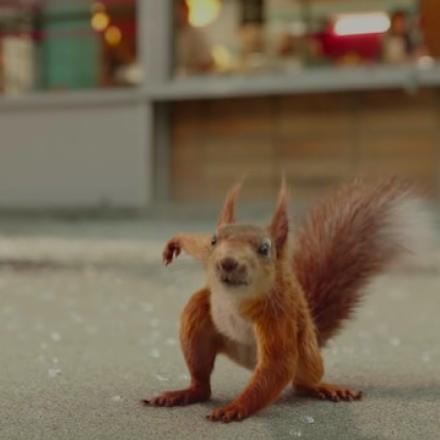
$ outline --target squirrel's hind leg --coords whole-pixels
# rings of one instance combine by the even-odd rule
[[[185,405],[206,401],[210,398],[211,393],[210,378],[213,369],[216,356],[222,345],[222,339],[216,330],[211,319],[209,297],[210,293],[208,289],[204,289],[194,294],[185,308],[182,316],[181,323],[180,336],[182,349],[191,377],[191,382],[190,387],[180,390],[166,392],[159,396],[153,399],[144,401],[145,404],[168,407],[174,406]]]
[[[349,401],[360,400],[362,397],[362,392],[352,389],[348,387],[324,383],[320,383],[316,385],[296,385],[296,389],[304,396],[313,397],[323,400],[330,400],[335,402],[344,401]]]
[[[316,332],[312,326],[306,325],[300,342],[298,371],[293,383],[296,389],[300,394],[325,400],[337,401],[351,401],[361,399],[362,393],[347,387],[323,383],[322,379],[324,372],[324,367],[322,358],[316,336]]]
[[[334,385],[321,382],[324,371],[322,358],[318,346],[314,344],[311,345],[309,340],[307,347],[302,347],[298,371],[297,375],[293,383],[296,389],[301,395],[317,398],[323,400],[330,400],[335,402],[342,401],[347,401],[360,400],[362,396],[361,392],[344,386]]]

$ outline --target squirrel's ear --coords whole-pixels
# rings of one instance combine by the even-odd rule
[[[220,226],[224,224],[235,223],[235,204],[238,196],[241,189],[242,183],[240,182],[233,187],[228,193],[225,200],[222,210],[218,219],[217,226]]]
[[[275,247],[276,245],[277,252],[281,250],[287,242],[289,230],[288,200],[289,194],[285,178],[283,178],[280,190],[279,192],[277,205],[270,225],[270,231],[274,241]]]

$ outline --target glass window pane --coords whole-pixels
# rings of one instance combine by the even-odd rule
[[[438,2],[434,0],[368,0],[361,2],[345,0],[175,0],[175,72],[178,76],[208,74],[220,74],[262,72],[293,72],[317,66],[343,66],[420,63],[424,67],[429,66],[440,54],[439,43]]]
[[[99,1],[85,0],[23,0],[0,2],[0,58],[1,64],[0,87],[5,94],[15,94],[40,90],[67,90],[138,85],[141,81],[142,73],[137,61],[137,35],[136,0],[103,0]]]

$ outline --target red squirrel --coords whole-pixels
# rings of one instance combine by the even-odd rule
[[[224,354],[236,363],[254,371],[249,383],[237,398],[225,406],[212,411],[208,420],[227,422],[243,420],[275,401],[289,383],[304,394],[321,399],[351,401],[360,399],[363,393],[348,387],[322,382],[324,368],[320,350],[340,329],[359,303],[366,286],[374,276],[380,274],[405,251],[406,241],[400,233],[412,209],[417,211],[417,200],[410,186],[395,179],[389,179],[373,184],[358,180],[344,186],[332,195],[317,203],[302,228],[297,231],[295,242],[290,241],[290,226],[288,212],[288,192],[285,182],[281,187],[276,208],[268,227],[236,223],[234,211],[240,185],[233,188],[227,196],[214,235],[176,235],[164,246],[163,259],[167,265],[183,250],[204,264],[207,277],[207,285],[192,296],[181,315],[180,342],[191,377],[191,383],[187,389],[167,392],[145,403],[165,407],[190,404],[207,401],[211,395],[210,379],[217,354]]]

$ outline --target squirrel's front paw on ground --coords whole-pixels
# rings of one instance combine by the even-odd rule
[[[226,423],[234,421],[240,421],[246,418],[249,414],[243,406],[236,404],[232,403],[224,407],[215,409],[207,418],[208,420],[213,421],[220,421]]]
[[[164,263],[168,266],[173,260],[173,258],[179,256],[179,255],[181,251],[181,245],[179,240],[176,236],[168,241],[164,249],[162,254]]]
[[[209,399],[210,395],[210,391],[200,388],[191,387],[186,389],[166,392],[157,397],[150,400],[145,400],[142,402],[146,405],[160,406],[163,407],[182,406],[189,405],[194,403],[203,402]]]

